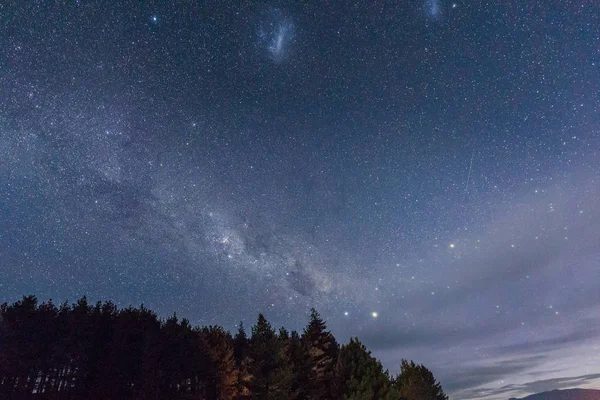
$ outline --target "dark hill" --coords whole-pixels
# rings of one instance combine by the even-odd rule
[[[588,389],[568,389],[564,390],[556,390],[544,392],[532,395],[519,399],[514,398],[509,400],[600,400],[600,390]]]

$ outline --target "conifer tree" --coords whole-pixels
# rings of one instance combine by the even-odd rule
[[[278,336],[281,341],[285,344],[286,344],[290,337],[289,338],[289,333],[285,327],[281,327],[279,330]]]
[[[234,342],[234,356],[238,373],[236,388],[237,386],[238,399],[245,399],[249,397],[249,388],[250,376],[248,371],[249,357],[248,351],[249,347],[248,339],[244,327],[243,322],[240,321],[237,332],[233,340]]]
[[[244,326],[242,321],[240,321],[236,335],[234,337],[234,356],[237,362],[243,360],[247,356],[248,348],[248,340],[247,335],[245,331]]]
[[[326,400],[331,399],[333,395],[331,391],[334,380],[334,373],[338,350],[338,346],[336,341],[332,334],[328,331],[325,323],[321,318],[318,312],[313,308],[311,311],[310,321],[303,334],[302,338],[303,346],[307,354],[310,366],[308,383],[306,390],[307,399],[312,400],[317,400],[321,399]]]
[[[23,395],[27,393],[27,382],[31,367],[31,365],[34,361],[38,350],[35,340],[35,327],[34,322],[37,311],[37,298],[34,296],[24,296],[23,299],[15,303],[3,312],[2,347],[2,357],[0,357],[0,372],[3,376],[5,393],[16,398],[19,394]]]
[[[336,366],[336,373],[335,398],[346,400],[390,400],[399,398],[397,391],[393,388],[387,371],[383,370],[381,363],[375,359],[362,343],[357,339],[351,338],[349,343],[341,347]]]
[[[312,310],[311,319],[301,338],[294,330],[290,334],[284,327],[276,332],[261,314],[249,340],[241,323],[235,338],[221,327],[193,328],[186,319],[179,320],[176,315],[163,321],[144,307],[118,310],[111,301],[89,305],[85,296],[70,307],[66,302],[58,308],[50,301],[39,305],[35,296],[28,296],[11,305],[0,305],[0,398],[15,399],[79,399],[102,400],[117,398],[125,400],[251,400],[398,400],[400,395],[407,400],[448,400],[441,386],[424,366],[403,360],[399,377],[392,383],[380,364],[356,338],[339,350],[335,340],[316,311]]]
[[[306,398],[306,389],[308,385],[310,367],[308,354],[305,351],[300,336],[297,331],[292,331],[286,349],[286,357],[292,370],[291,393],[290,398],[300,400]]]
[[[206,393],[207,399],[222,400],[230,400],[234,399],[237,392],[238,373],[235,362],[233,340],[230,334],[220,327],[209,326],[202,329],[200,336],[202,347],[208,356],[208,369],[209,373],[207,377]]]
[[[424,366],[416,364],[412,361],[410,363],[406,360],[402,360],[401,365],[401,371],[396,380],[395,385],[401,397],[406,400],[448,400],[448,396],[444,392],[440,383],[436,381],[431,371]]]
[[[252,336],[249,342],[249,354],[250,358],[249,371],[251,376],[250,385],[250,393],[252,399],[269,400],[283,400],[288,398],[290,390],[289,389],[292,376],[289,366],[285,363],[283,347],[274,330],[262,314],[259,314],[257,323],[252,329]]]

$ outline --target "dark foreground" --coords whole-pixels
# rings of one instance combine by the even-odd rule
[[[73,305],[56,306],[51,302],[39,304],[34,296],[29,296],[11,305],[3,304],[0,310],[0,399],[84,399],[88,400],[129,399],[216,399],[355,400],[447,400],[446,395],[429,370],[412,362],[402,361],[400,375],[392,377],[356,338],[340,347],[316,311],[312,311],[310,322],[301,334],[281,328],[277,332],[261,314],[248,337],[242,325],[234,336],[219,326],[192,327],[188,321],[175,316],[161,321],[155,313],[143,307],[119,309],[111,302],[90,305],[84,297]]]

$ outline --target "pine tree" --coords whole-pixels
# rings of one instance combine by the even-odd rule
[[[249,346],[249,342],[244,327],[243,322],[240,321],[238,331],[233,339],[234,343],[234,356],[238,373],[236,388],[237,386],[238,399],[245,399],[249,397],[250,393],[249,388],[249,384],[251,377],[248,372],[249,358],[248,352]]]
[[[328,331],[325,323],[321,318],[318,312],[313,308],[311,311],[311,319],[303,334],[302,338],[303,346],[308,355],[310,368],[307,390],[307,399],[312,400],[327,400],[332,398],[332,386],[334,382],[334,373],[338,350],[338,346],[336,341],[332,334]]]
[[[389,400],[398,398],[398,394],[392,386],[388,372],[384,371],[380,362],[374,358],[362,343],[357,339],[351,339],[349,343],[341,347],[336,366],[336,389],[335,398],[346,400]]]
[[[401,371],[396,380],[395,385],[401,397],[406,400],[448,400],[448,396],[444,392],[440,383],[436,381],[431,371],[424,366],[416,364],[412,361],[410,363],[406,360],[402,360],[401,365]]]
[[[98,303],[91,307],[85,297],[70,307],[66,302],[58,308],[51,302],[39,304],[34,296],[29,296],[11,305],[0,305],[0,398],[45,398],[83,398],[93,400],[120,399],[157,400],[167,398],[177,400],[398,400],[400,395],[405,400],[448,400],[441,386],[424,366],[403,360],[399,377],[392,383],[380,364],[356,338],[340,349],[317,312],[312,309],[311,320],[301,336],[282,327],[277,333],[261,314],[252,330],[252,337],[248,339],[241,323],[235,338],[220,327],[193,328],[187,320],[178,320],[176,315],[163,321],[144,307],[118,310],[112,302]]]
[[[24,296],[22,300],[15,303],[9,307],[3,312],[2,353],[0,371],[5,382],[2,386],[2,397],[14,397],[27,395],[27,388],[28,378],[39,349],[35,340],[35,319],[38,305],[36,296]]]
[[[259,314],[257,323],[252,329],[252,336],[249,342],[249,354],[250,358],[249,371],[251,376],[250,385],[250,394],[252,399],[269,400],[283,400],[289,397],[289,389],[292,376],[289,366],[285,363],[283,347],[274,330],[262,314]]]
[[[186,355],[188,348],[186,339],[189,335],[187,321],[183,321],[179,322],[177,315],[173,313],[173,316],[167,319],[162,325],[159,340],[157,344],[157,352],[158,382],[156,382],[157,393],[154,395],[158,398],[177,398],[180,386],[184,379],[185,373],[189,366],[182,362]],[[155,385],[151,381],[150,385]]]
[[[292,331],[287,345],[285,350],[286,358],[287,359],[292,371],[291,392],[290,398],[293,400],[301,400],[306,399],[306,389],[308,385],[310,369],[309,358],[303,347],[300,336],[297,331]]]
[[[244,359],[247,355],[248,349],[248,340],[247,335],[245,331],[244,326],[242,321],[240,321],[236,335],[234,337],[234,356],[237,362],[239,362]]]
[[[288,332],[286,328],[285,327],[281,327],[279,330],[279,332],[278,336],[281,341],[285,344],[286,344],[290,337]]]
[[[208,356],[210,374],[207,378],[206,394],[208,400],[233,400],[237,393],[238,371],[236,367],[234,355],[234,344],[230,334],[220,327],[211,326],[203,328],[200,334],[201,346]]]
[[[159,322],[154,314],[143,307],[138,309],[130,307],[119,311],[112,325],[112,333],[107,358],[111,366],[112,386],[116,388],[118,393],[118,398],[128,398],[133,395],[134,389],[141,386],[141,382],[144,377],[141,367],[146,342],[150,335],[156,334],[160,328]]]
[[[76,373],[74,385],[75,398],[85,398],[87,394],[86,388],[88,383],[90,382],[89,375],[95,371],[93,363],[95,361],[93,349],[95,348],[94,343],[94,328],[91,322],[92,314],[92,308],[85,296],[71,306],[70,311],[66,317],[68,327],[67,332],[67,342],[68,354],[72,361],[72,368]],[[63,308],[67,307],[66,303]]]
[[[115,371],[113,363],[110,358],[111,353],[110,349],[117,309],[113,302],[108,301],[103,303],[97,302],[95,306],[91,311],[89,318],[87,321],[88,325],[87,330],[90,336],[86,352],[86,356],[89,368],[85,377],[85,382],[82,383],[86,398],[91,399],[102,399],[111,398],[115,395],[116,387],[112,386]]]

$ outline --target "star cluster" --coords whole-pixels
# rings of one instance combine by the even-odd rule
[[[593,329],[599,316],[600,226],[600,9],[594,1],[566,2],[550,7],[533,2],[480,3],[427,0],[422,2],[298,3],[256,4],[252,2],[168,5],[164,2],[110,2],[78,0],[55,3],[9,1],[0,8],[0,301],[13,301],[30,292],[43,299],[114,299],[119,305],[144,304],[165,316],[174,311],[198,324],[221,324],[231,330],[241,319],[249,327],[260,311],[276,324],[301,329],[311,306],[318,308],[338,338],[359,336],[393,373],[402,358],[412,358],[429,366],[454,398],[493,398],[598,382],[598,333]]]

